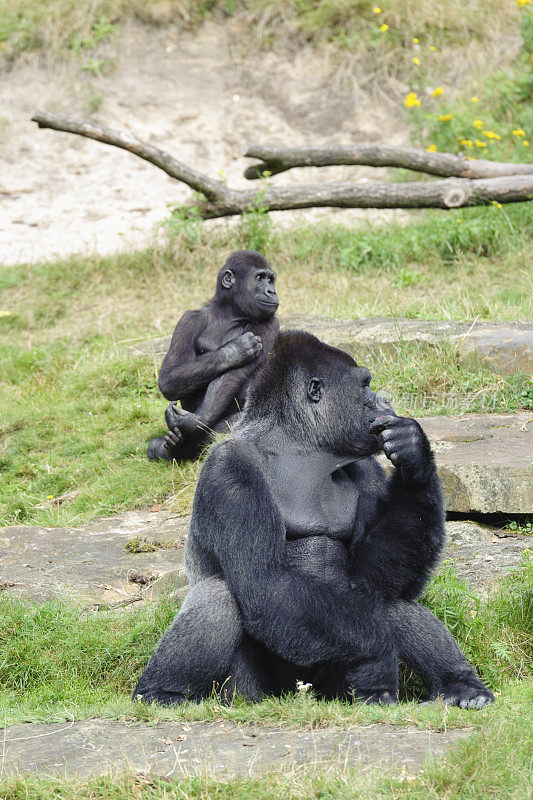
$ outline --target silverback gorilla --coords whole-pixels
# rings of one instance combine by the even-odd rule
[[[311,683],[319,697],[345,697],[364,702],[392,703],[397,701],[399,657],[421,676],[432,698],[462,707],[481,708],[493,699],[459,649],[452,635],[431,612],[416,602],[440,553],[444,531],[441,491],[429,442],[417,421],[399,416],[369,388],[371,375],[344,352],[324,344],[308,333],[292,331],[280,334],[271,356],[251,383],[242,419],[227,440],[212,446],[198,481],[186,550],[186,564],[191,587],[181,609],[140,678],[133,697],[168,704],[207,697],[215,686],[229,697],[235,690],[251,700],[292,691],[297,678]],[[391,478],[371,456],[382,449],[395,467]]]
[[[202,309],[185,312],[176,326],[169,350],[160,369],[159,388],[165,397],[172,401],[165,411],[168,434],[150,440],[147,454],[150,459],[175,459],[195,457],[216,431],[228,431],[230,425],[235,422],[244,403],[246,386],[250,377],[270,351],[279,330],[279,324],[274,315],[278,307],[278,298],[274,288],[276,276],[266,259],[258,251],[242,250],[231,254],[218,274],[215,295]],[[176,405],[175,400],[181,400],[181,409]]]

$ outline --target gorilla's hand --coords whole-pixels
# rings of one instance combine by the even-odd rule
[[[259,355],[263,347],[261,338],[250,331],[249,331],[228,342],[223,348],[227,355],[228,360],[232,367],[237,367],[242,366],[256,359]]]
[[[183,441],[183,436],[178,427],[168,431],[164,438],[164,446],[167,451],[170,455],[173,455],[176,449],[182,445]]]
[[[403,478],[412,483],[424,483],[429,477],[433,469],[433,458],[428,439],[418,422],[411,418],[388,415],[376,419],[370,426],[370,432],[377,434],[384,453],[396,467],[400,468]]]

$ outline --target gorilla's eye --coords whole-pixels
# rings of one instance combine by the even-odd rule
[[[321,380],[317,378],[311,378],[308,383],[307,388],[307,394],[309,398],[312,402],[318,402],[321,398],[322,394],[322,390],[323,384]]]

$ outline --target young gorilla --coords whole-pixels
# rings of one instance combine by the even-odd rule
[[[181,400],[181,409],[173,401],[166,409],[165,418],[169,431],[166,435],[151,439],[147,453],[149,459],[175,459],[195,457],[216,431],[226,431],[237,419],[244,403],[246,386],[250,377],[270,351],[279,330],[279,324],[274,315],[278,307],[278,298],[274,288],[276,276],[266,259],[258,251],[242,250],[232,253],[218,274],[215,296],[199,310],[187,311],[178,322],[160,371],[158,388],[169,401]]]
[[[371,375],[347,354],[297,330],[280,334],[271,356],[250,385],[243,418],[229,438],[211,449],[198,481],[186,551],[186,562],[191,588],[180,611],[142,675],[133,695],[147,702],[174,703],[208,696],[215,684],[229,696],[235,690],[252,700],[293,690],[297,678],[311,682],[318,695],[327,698],[342,696],[368,702],[397,702],[399,657],[416,671],[427,686],[430,698],[465,707],[481,708],[494,698],[479,680],[449,632],[431,612],[415,602],[439,556],[444,536],[441,490],[428,440],[416,420],[400,417],[369,388]],[[371,456],[382,448],[396,468],[390,478]]]

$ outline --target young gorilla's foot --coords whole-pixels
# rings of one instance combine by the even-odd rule
[[[173,402],[167,408],[165,412],[165,420],[170,431],[175,432],[176,428],[187,440],[204,434],[204,430],[199,417],[195,414],[180,408]]]
[[[171,460],[172,457],[169,452],[166,446],[166,435],[161,437],[156,437],[150,440],[147,450],[147,457],[151,460]]]
[[[183,448],[183,435],[177,427],[172,431],[168,431],[165,436],[153,438],[149,443],[147,450],[147,455],[150,460],[166,460],[179,459]]]
[[[463,709],[482,709],[487,705],[493,703],[495,699],[493,694],[480,681],[475,683],[465,681],[458,680],[451,681],[439,687],[436,687],[431,690],[427,704],[440,700],[446,705],[457,706]]]

